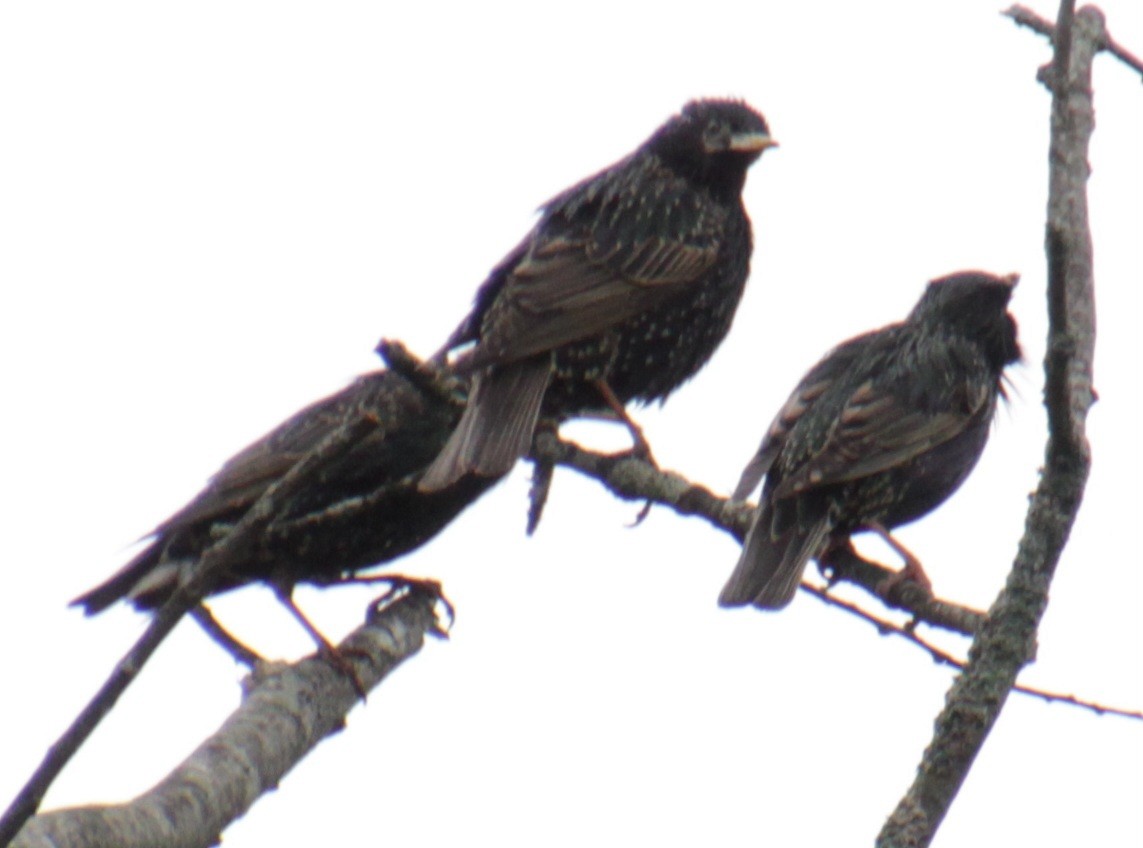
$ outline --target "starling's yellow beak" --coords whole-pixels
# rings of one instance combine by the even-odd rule
[[[779,146],[778,142],[765,133],[753,132],[732,135],[729,142],[728,149],[735,152],[752,153],[760,153],[766,149]]]

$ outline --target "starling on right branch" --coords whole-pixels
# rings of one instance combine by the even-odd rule
[[[456,367],[474,377],[468,405],[450,440],[419,483],[423,491],[442,489],[467,474],[493,478],[507,472],[528,449],[541,411],[561,416],[608,409],[628,423],[639,447],[646,448],[623,408],[629,400],[660,401],[704,366],[729,329],[746,281],[752,247],[751,227],[740,197],[748,168],[773,142],[762,116],[742,102],[701,99],[688,104],[630,156],[550,200],[533,231],[494,270],[478,292],[473,310],[445,344],[445,352],[475,342]]]
[[[927,514],[954,493],[975,466],[985,446],[1002,386],[1003,369],[1020,358],[1015,320],[1006,310],[1017,276],[999,277],[980,272],[961,272],[931,282],[906,321],[856,337],[835,348],[804,377],[772,423],[759,450],[744,471],[733,498],[744,500],[765,475],[766,481],[737,565],[718,600],[722,606],[752,605],[765,609],[780,609],[791,601],[809,559],[827,560],[830,550],[847,545],[851,534],[867,530],[881,535],[906,561],[900,577],[929,585],[918,560],[888,535],[890,530]]]

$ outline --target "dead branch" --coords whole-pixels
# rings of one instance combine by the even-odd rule
[[[1045,393],[1049,430],[1044,473],[1031,502],[1017,556],[1005,587],[993,605],[970,650],[968,663],[954,682],[912,786],[889,817],[876,842],[879,848],[916,848],[929,845],[1003,707],[1021,668],[1033,658],[1037,628],[1047,604],[1050,583],[1081,503],[1090,463],[1090,451],[1085,432],[1086,414],[1093,401],[1092,369],[1095,335],[1092,247],[1087,211],[1088,148],[1094,124],[1091,84],[1092,57],[1107,40],[1102,13],[1090,6],[1074,14],[1074,0],[1063,0],[1053,35],[1055,53],[1049,72],[1039,75],[1052,92],[1049,189],[1046,237],[1049,324]]]
[[[16,848],[126,848],[161,845],[171,848],[202,848],[218,844],[222,830],[245,813],[262,794],[271,789],[320,742],[343,728],[349,711],[359,701],[353,685],[346,675],[323,657],[310,657],[292,664],[266,663],[246,680],[241,705],[210,738],[157,785],[130,802],[118,805],[81,807],[48,812],[29,819],[12,844]],[[348,636],[338,647],[364,686],[370,690],[422,647],[426,633],[439,627],[435,613],[438,594],[409,585],[394,601],[371,611],[366,623]]]

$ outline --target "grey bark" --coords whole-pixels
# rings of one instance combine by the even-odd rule
[[[1050,192],[1047,232],[1050,321],[1046,397],[1050,426],[1044,474],[1028,514],[1025,534],[1006,586],[987,615],[907,591],[893,603],[921,621],[976,636],[967,667],[954,683],[914,782],[878,838],[880,846],[922,846],[930,843],[1023,667],[1034,655],[1036,630],[1047,603],[1047,589],[1080,503],[1090,459],[1083,425],[1092,400],[1091,367],[1095,334],[1090,236],[1086,210],[1087,148],[1092,129],[1090,71],[1093,52],[1112,46],[1098,9],[1084,8],[1071,26],[1071,3],[1064,2],[1058,26],[1046,30],[1058,33],[1056,62],[1042,77],[1053,93]],[[107,807],[85,807],[40,814],[26,823],[15,846],[208,845],[322,739],[340,729],[356,698],[352,683],[323,660],[310,659],[292,666],[267,667],[252,677],[241,707],[197,752],[160,784],[131,803]],[[722,498],[674,473],[662,472],[637,458],[596,455],[541,431],[531,453],[541,469],[558,463],[594,477],[620,498],[660,502],[683,515],[696,515],[741,540],[750,508]],[[414,591],[350,636],[342,646],[363,651],[374,659],[352,662],[363,685],[371,689],[395,666],[420,650],[425,632],[436,629],[431,596]],[[195,585],[230,556],[241,556],[244,541],[258,533],[269,518],[273,492],[229,537],[228,546],[205,557]],[[890,571],[859,559],[837,576],[874,591]],[[310,469],[304,463],[281,482],[284,492],[305,484]],[[345,431],[323,448],[336,452],[358,434]],[[142,662],[125,664],[124,687]],[[33,811],[42,793],[28,799]],[[170,610],[172,622],[186,609]],[[189,605],[193,591],[178,602]]]
[[[1095,54],[1107,41],[1102,13],[1090,6],[1073,15],[1074,0],[1064,0],[1054,32],[1055,56],[1051,65],[1041,70],[1040,78],[1052,92],[1047,235],[1049,334],[1045,365],[1049,432],[1043,476],[1031,502],[1015,563],[970,650],[969,661],[952,685],[912,785],[888,819],[875,843],[881,848],[916,848],[929,845],[1000,713],[1022,667],[1034,658],[1037,628],[1047,605],[1049,585],[1081,503],[1090,463],[1090,450],[1085,433],[1086,414],[1093,401],[1092,370],[1095,336],[1092,246],[1087,211],[1088,146],[1094,126],[1090,68]]]
[[[205,552],[186,580],[156,613],[147,629],[112,671],[107,680],[58,740],[50,747],[43,760],[0,818],[0,848],[6,847],[38,808],[50,785],[138,675],[150,657],[183,616],[201,601],[214,573],[243,558],[272,519],[278,505],[312,484],[323,462],[347,449],[376,423],[368,420],[353,420],[342,426],[267,490],[229,534]]]
[[[132,801],[120,805],[80,807],[44,813],[29,820],[12,844],[13,848],[129,848],[161,845],[167,848],[188,848],[218,844],[222,830],[246,812],[263,793],[276,787],[285,774],[325,738],[341,730],[358,697],[353,684],[343,672],[324,658],[314,657],[291,665],[267,663],[245,681],[242,705],[196,751],[153,788]],[[426,632],[436,630],[435,594],[414,589],[374,614],[338,647],[366,689],[372,689],[401,663],[421,650]]]

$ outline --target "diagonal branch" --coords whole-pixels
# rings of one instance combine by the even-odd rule
[[[101,848],[163,845],[167,848],[204,848],[218,843],[221,830],[244,814],[261,795],[272,788],[323,739],[341,730],[358,697],[349,679],[325,658],[311,657],[292,664],[266,664],[246,680],[242,704],[209,739],[157,785],[134,800],[121,805],[81,807],[44,813],[28,821],[13,843],[13,848]],[[365,624],[349,635],[339,647],[364,687],[372,689],[405,660],[419,652],[426,634],[438,628],[435,607],[439,594],[409,584],[395,601],[371,611]]]
[[[144,664],[186,613],[199,603],[216,574],[241,561],[264,532],[281,505],[311,484],[325,462],[349,448],[366,432],[376,426],[376,422],[366,417],[347,422],[266,491],[230,533],[210,547],[195,565],[190,575],[155,614],[143,634],[115,667],[106,681],[59,739],[50,748],[44,759],[0,818],[0,846],[5,846],[36,811],[51,784],[141,671]]]
[[[928,641],[917,634],[914,621],[902,626],[874,615],[859,606],[829,594],[828,589],[805,585],[803,589],[826,604],[843,610],[875,627],[880,635],[901,637],[927,652],[936,664],[960,670],[965,668],[967,662]],[[1143,721],[1143,711],[1126,709],[1102,704],[1070,694],[1063,694],[1018,684],[1013,687],[1012,691],[1040,699],[1046,702],[1064,703],[1102,715],[1111,715]]]
[[[681,515],[699,517],[741,541],[749,524],[752,508],[746,504],[718,497],[708,489],[690,481],[675,472],[663,471],[630,453],[602,454],[589,451],[572,442],[560,439],[552,431],[539,431],[535,437],[531,457],[536,462],[562,465],[598,481],[616,496],[626,500],[653,502],[670,508]],[[848,582],[861,587],[891,607],[908,613],[919,621],[964,635],[973,635],[983,623],[984,615],[979,611],[930,597],[916,587],[906,586],[886,600],[878,591],[878,586],[896,572],[865,559],[850,548],[836,552],[830,563],[830,580]]]
[[[929,845],[1000,712],[1021,668],[1033,657],[1037,629],[1047,604],[1049,586],[1080,505],[1090,463],[1090,451],[1085,432],[1086,414],[1093,400],[1092,369],[1095,335],[1092,248],[1087,209],[1088,148],[1094,124],[1090,72],[1095,52],[1108,41],[1101,12],[1089,6],[1074,15],[1074,0],[1063,0],[1054,32],[1055,54],[1051,68],[1040,76],[1052,91],[1049,191],[1046,237],[1049,327],[1045,397],[1050,429],[1043,475],[1030,506],[1015,564],[969,653],[969,662],[952,686],[913,784],[887,821],[875,843],[882,848],[910,848]]]

